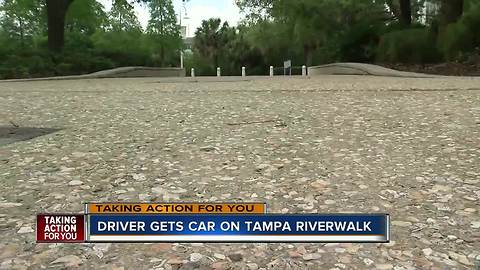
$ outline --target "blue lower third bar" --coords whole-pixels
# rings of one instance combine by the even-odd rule
[[[302,215],[282,215],[278,214],[256,215],[116,215],[92,214],[88,216],[87,231],[87,241],[94,242],[374,242],[381,243],[389,241],[389,216],[385,214],[364,214]]]

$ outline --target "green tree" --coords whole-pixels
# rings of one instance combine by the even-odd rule
[[[217,18],[213,18],[211,19],[202,21],[201,26],[196,30],[195,35],[193,47],[195,52],[205,58],[209,60],[213,68],[218,67],[220,54],[223,47],[226,43],[225,35],[224,34],[227,27],[228,29],[228,23],[221,24],[221,20]]]
[[[71,5],[67,13],[66,18],[66,30],[70,32],[78,32],[90,35],[94,33],[97,29],[102,29],[106,26],[107,20],[107,15],[104,10],[104,6],[95,0],[84,0],[80,1],[74,1]]]
[[[245,30],[245,38],[252,47],[260,52],[266,64],[278,66],[282,64],[284,60],[289,59],[296,58],[296,46],[292,44],[291,35],[291,27],[287,24],[271,20],[261,20],[255,24],[249,25],[248,29]]]
[[[231,27],[226,22],[222,23],[220,19],[212,19],[203,21],[202,26],[196,30],[193,47],[193,56],[188,59],[192,61],[187,61],[187,66],[192,66],[191,62],[195,63],[198,74],[209,75],[215,74],[215,67],[222,67],[222,74],[229,75],[240,75],[242,66],[247,67],[247,71],[251,74],[264,74],[266,70],[261,53],[258,49],[250,45],[248,38],[249,34],[248,31],[249,27],[245,26]]]
[[[147,31],[152,49],[156,52],[154,58],[158,59],[161,66],[165,66],[167,58],[173,59],[176,52],[180,49],[182,41],[180,34],[180,29],[176,19],[173,5],[171,0],[152,0],[147,4],[150,11],[150,19],[147,27]]]
[[[114,31],[141,31],[141,27],[137,17],[134,10],[133,4],[126,0],[113,0],[112,8],[108,15],[109,19],[110,28]]]
[[[375,50],[379,40],[382,29],[388,24],[392,22],[392,17],[381,1],[360,0],[354,1],[343,1],[341,5],[337,7],[339,10],[339,20],[337,25],[338,29],[336,32],[330,34],[325,46],[320,49],[323,54],[333,51],[325,60],[338,61],[371,62],[375,57]]]
[[[291,35],[295,44],[303,49],[305,59],[304,63],[308,66],[312,65],[314,52],[320,47],[324,45],[330,36],[341,27],[338,23],[341,15],[338,2],[333,0],[300,0],[296,1],[282,0],[278,0],[278,4],[274,7],[273,16],[281,22],[291,26]]]
[[[242,12],[246,14],[246,21],[253,24],[267,19],[271,15],[274,5],[277,0],[236,0],[235,2]]]
[[[18,41],[23,48],[27,42],[31,43],[33,37],[41,32],[42,27],[42,11],[44,7],[43,1],[27,0],[5,0],[0,8],[0,12],[4,14],[0,18],[0,24],[6,36],[11,39]]]
[[[221,57],[222,67],[225,67],[227,74],[235,75],[239,75],[241,71],[240,67],[245,66],[250,74],[266,74],[268,69],[263,57],[259,49],[252,46],[248,39],[248,27],[244,25],[240,25],[236,27],[230,27],[226,32],[228,42],[224,47],[221,54],[224,57]]]
[[[144,65],[147,61],[147,51],[145,48],[145,38],[139,22],[134,10],[133,2],[126,0],[113,0],[112,7],[108,15],[108,26],[104,29],[98,29],[91,37],[94,48],[102,55],[112,60],[115,66]]]

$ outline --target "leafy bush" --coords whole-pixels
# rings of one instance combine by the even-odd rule
[[[420,28],[412,28],[414,29],[409,29],[391,32],[383,35],[380,39],[376,54],[376,59],[378,62],[389,63],[393,63],[397,62],[402,63],[429,63],[441,60],[441,56],[436,48],[435,38],[428,29]]]
[[[443,33],[440,34],[438,41],[439,48],[447,60],[462,60],[462,56],[474,51],[480,46],[480,32],[478,28],[480,24],[480,4],[477,4],[467,11],[458,22],[448,25]]]
[[[370,62],[374,61],[375,55],[375,50],[380,38],[379,33],[381,27],[374,22],[366,21],[358,24],[354,25],[342,34],[338,41],[337,47],[338,53],[341,61],[352,62]]]
[[[73,65],[72,63],[68,63],[62,62],[63,63],[59,63],[55,68],[56,73],[62,75],[68,75],[72,74]]]
[[[189,53],[186,53],[184,57],[184,64],[186,69],[187,75],[190,75],[191,68],[195,68],[195,75],[200,76],[215,76],[216,74],[216,69],[211,65],[210,61],[198,55]]]
[[[51,58],[44,54],[36,53],[27,58],[28,64],[29,74],[33,75],[37,74],[41,74],[43,76],[50,76],[54,75],[53,69],[54,65]]]
[[[98,54],[110,59],[117,66],[140,66],[145,65],[149,58],[149,52],[145,48],[144,43],[144,39],[141,32],[130,31],[130,32],[125,31],[109,32],[97,31],[91,38],[95,49]]]
[[[75,53],[66,52],[59,58],[55,61],[60,64],[58,64],[55,70],[56,74],[61,75],[67,75],[82,74],[94,72],[115,67],[115,64],[109,59],[99,55],[92,51],[86,52],[73,52]]]
[[[0,77],[7,79],[8,78],[27,78],[37,76],[50,76],[54,74],[53,69],[54,65],[50,58],[45,54],[42,51],[31,48],[22,48],[14,53],[10,53],[4,56],[0,64]]]

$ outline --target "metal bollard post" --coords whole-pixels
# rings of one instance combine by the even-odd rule
[[[195,77],[195,72],[194,68],[191,68],[191,77]]]
[[[307,74],[307,69],[305,65],[303,65],[302,68],[302,76],[306,76]]]
[[[217,77],[220,77],[221,75],[221,68],[219,67],[217,67]]]
[[[274,70],[273,66],[270,66],[270,76],[273,77],[274,75]]]
[[[246,75],[246,68],[244,67],[242,67],[242,77],[245,77]]]

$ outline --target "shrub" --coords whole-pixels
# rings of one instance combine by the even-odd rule
[[[55,69],[56,73],[56,74],[61,75],[68,75],[72,74],[72,66],[74,66],[70,63],[66,63],[62,62],[57,65]]]
[[[193,54],[187,53],[186,52],[184,60],[185,62],[185,67],[188,75],[190,75],[190,71],[192,67],[193,68],[195,69],[195,74],[199,76],[213,76],[216,74],[216,70],[212,65],[207,59],[205,59],[197,54]]]
[[[434,36],[428,29],[422,28],[412,28],[414,29],[409,29],[391,32],[383,35],[380,39],[376,54],[376,60],[380,62],[391,63],[397,62],[404,63],[429,63],[441,60],[441,56],[436,48],[436,45]]]
[[[351,26],[346,32],[342,34],[338,41],[336,41],[332,49],[337,48],[340,60],[348,62],[370,62],[374,61],[376,47],[379,41],[380,27],[374,23],[367,21]]]
[[[149,59],[149,53],[145,48],[144,40],[141,32],[124,32],[126,31],[118,32],[109,32],[97,31],[91,38],[93,43],[95,52],[98,54],[110,59],[117,66],[143,66]]]
[[[440,34],[437,45],[447,60],[462,60],[462,56],[474,51],[480,46],[480,31],[477,29],[480,24],[480,4],[477,4],[467,11],[458,22],[448,25],[444,31]]]

